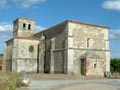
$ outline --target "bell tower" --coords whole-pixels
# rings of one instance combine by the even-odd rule
[[[13,37],[28,37],[34,34],[35,32],[35,20],[34,20],[27,18],[20,18],[16,19],[13,23],[14,23],[13,32]]]

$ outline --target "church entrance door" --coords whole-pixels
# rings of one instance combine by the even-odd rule
[[[81,73],[82,75],[86,75],[86,59],[81,59]]]

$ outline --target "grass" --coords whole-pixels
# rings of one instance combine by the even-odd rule
[[[26,84],[22,82],[20,78],[21,78],[22,75],[17,73],[1,72],[0,73],[0,90],[16,90],[16,88],[18,88],[22,86],[28,86]]]

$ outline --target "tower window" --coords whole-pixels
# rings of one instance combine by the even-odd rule
[[[29,24],[28,27],[29,31],[31,28],[31,24]]]
[[[26,28],[26,24],[24,22],[23,27],[24,28]]]
[[[89,47],[90,39],[91,38],[87,38],[87,47]]]

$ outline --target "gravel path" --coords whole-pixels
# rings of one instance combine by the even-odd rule
[[[120,88],[119,87],[111,86],[104,85],[92,83],[87,83],[85,84],[75,84],[62,87],[56,88],[53,90],[120,90]]]
[[[103,79],[101,80],[33,80],[30,85],[29,87],[23,89],[23,88],[19,90],[120,90],[120,79]]]

